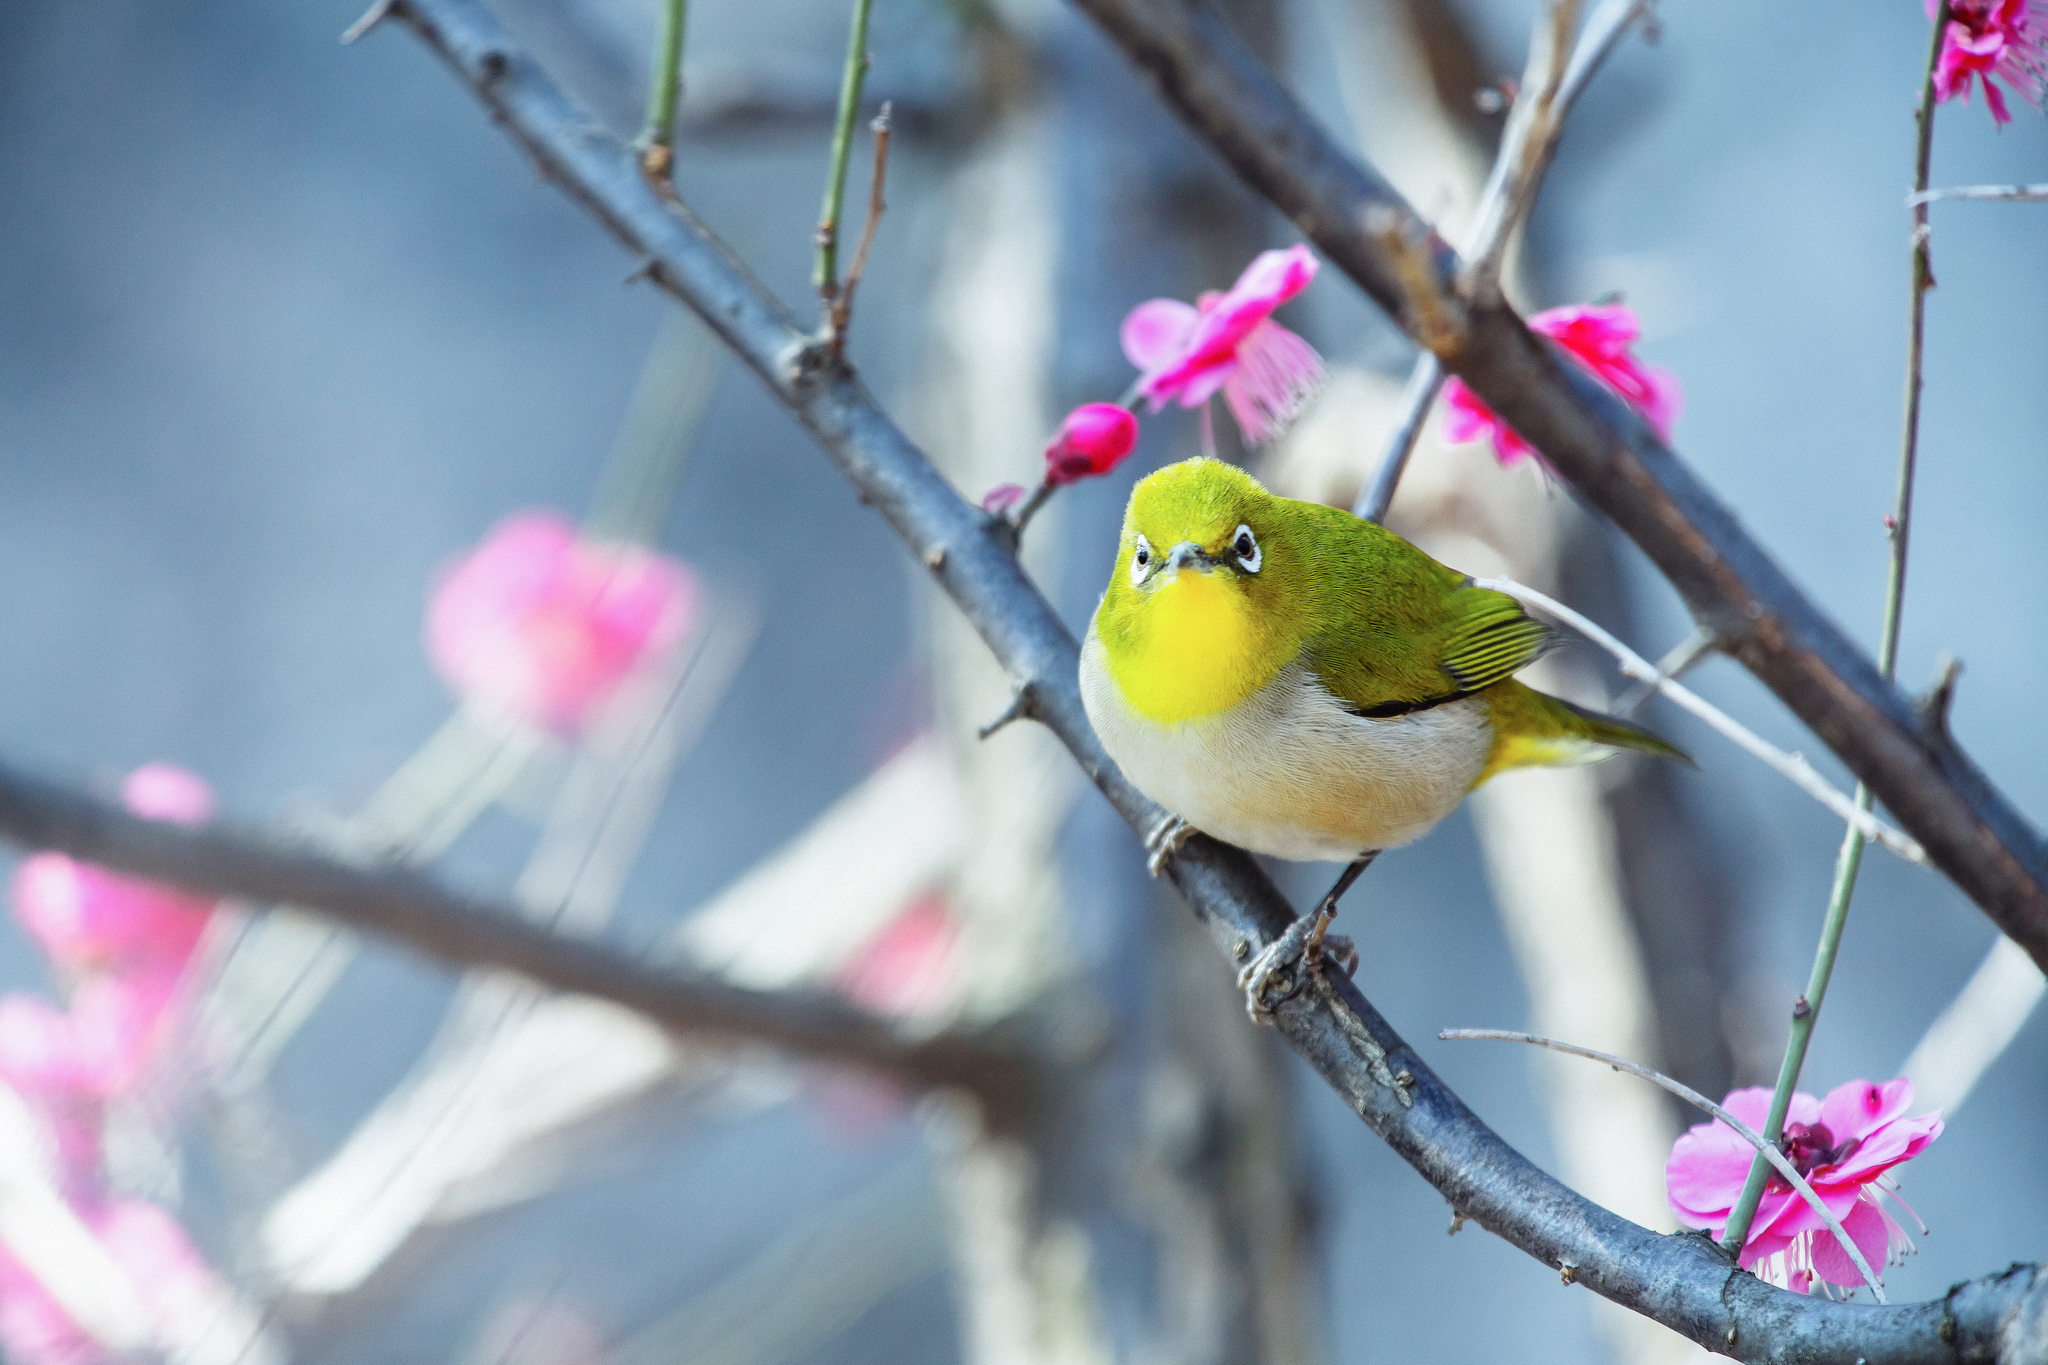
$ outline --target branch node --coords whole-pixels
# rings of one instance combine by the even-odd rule
[[[1366,213],[1364,228],[1385,250],[1407,303],[1404,325],[1420,346],[1440,357],[1461,347],[1468,331],[1464,305],[1448,290],[1436,267],[1437,254],[1432,248],[1440,243],[1434,232],[1411,215],[1381,205]]]
[[[659,259],[651,256],[644,260],[621,280],[622,287],[630,286],[654,279],[660,267]]]
[[[1566,1286],[1577,1284],[1579,1267],[1571,1262],[1562,1262],[1559,1267],[1561,1283]]]
[[[820,372],[832,366],[834,357],[828,336],[810,335],[792,341],[785,349],[780,359],[779,367],[785,381],[794,387],[805,385]]]
[[[497,48],[488,48],[477,58],[480,84],[487,85],[492,84],[501,79],[507,74],[511,66],[511,57],[504,51]]]
[[[1453,1206],[1451,1219],[1446,1236],[1456,1236],[1465,1224],[1470,1221],[1468,1215]]]
[[[926,567],[933,572],[937,572],[943,568],[948,558],[948,553],[945,545],[933,545],[922,558]]]

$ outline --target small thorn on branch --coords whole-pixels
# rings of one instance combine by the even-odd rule
[[[353,44],[392,15],[398,4],[398,0],[377,0],[341,34],[340,42],[344,45]]]
[[[999,731],[1017,720],[1025,718],[1036,718],[1036,695],[1034,685],[1027,683],[1020,687],[1005,710],[993,720],[978,730],[978,739],[985,741]]]
[[[659,262],[655,257],[650,257],[640,263],[637,267],[622,278],[621,286],[629,286],[653,279],[659,268]]]
[[[1470,1221],[1468,1216],[1454,1207],[1452,1211],[1451,1221],[1447,1229],[1447,1236],[1456,1236],[1465,1224]]]
[[[1923,730],[1930,739],[1944,744],[1952,742],[1949,726],[1949,715],[1963,666],[1961,660],[1950,654],[1943,654],[1939,662],[1936,680],[1930,690],[1919,702],[1918,707]]]

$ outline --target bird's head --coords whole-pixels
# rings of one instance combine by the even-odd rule
[[[1298,569],[1284,500],[1276,499],[1244,471],[1214,460],[1194,459],[1160,469],[1136,485],[1127,510],[1117,562],[1097,618],[1097,629],[1117,680],[1134,707],[1158,721],[1184,720],[1226,709],[1262,686],[1294,657],[1301,642],[1287,585]]]

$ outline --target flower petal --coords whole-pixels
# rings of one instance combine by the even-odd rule
[[[1904,1114],[1910,1106],[1913,1093],[1911,1080],[1901,1078],[1881,1084],[1856,1079],[1831,1090],[1822,1102],[1821,1121],[1826,1124],[1837,1144],[1852,1138],[1860,1141],[1892,1120]]]
[[[1138,304],[1126,317],[1119,332],[1123,353],[1133,366],[1148,373],[1163,367],[1175,358],[1200,316],[1193,306],[1179,300],[1160,298]]]
[[[1831,1187],[1841,1185],[1860,1187],[1887,1170],[1916,1156],[1943,1132],[1943,1121],[1938,1114],[1893,1120],[1863,1139],[1851,1155],[1837,1166],[1816,1172],[1814,1179]]]
[[[1282,433],[1323,382],[1324,370],[1320,356],[1307,342],[1291,331],[1268,319],[1253,329],[1238,349],[1239,363],[1224,379],[1222,392],[1249,445],[1260,445]]]
[[[1857,1201],[1839,1220],[1874,1272],[1881,1275],[1889,1240],[1889,1232],[1882,1211],[1868,1199]],[[1821,1279],[1838,1286],[1862,1286],[1864,1278],[1830,1231],[1816,1233],[1811,1252],[1812,1267]]]
[[[1724,1222],[1745,1181],[1754,1150],[1731,1129],[1717,1120],[1692,1127],[1677,1139],[1666,1165],[1667,1196],[1674,1210],[1691,1226],[1713,1226]]]

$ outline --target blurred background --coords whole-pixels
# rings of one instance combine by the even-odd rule
[[[174,1213],[219,1281],[190,1361],[1410,1361],[1680,1359],[1693,1348],[1603,1306],[1476,1227],[1446,1239],[1449,1209],[1283,1049],[1245,1024],[1226,971],[1092,788],[1029,726],[972,741],[1005,701],[999,677],[891,537],[789,419],[514,149],[424,48],[395,25],[343,48],[354,5],[24,0],[0,9],[0,540],[0,758],[113,791],[138,764],[167,760],[205,777],[227,817],[426,862],[447,882],[651,953],[677,953],[764,986],[817,981],[939,1024],[1054,1001],[1094,1063],[1029,1133],[986,1132],[957,1102],[665,1038],[620,1012],[451,973],[293,913],[239,908],[209,932],[178,1057],[107,1121],[107,1180]],[[1631,33],[1579,106],[1521,252],[1514,287],[1529,308],[1622,294],[1687,395],[1676,444],[1801,586],[1873,646],[1883,593],[1905,333],[1912,110],[1928,40],[1919,4],[1672,4],[1653,44]],[[1625,766],[1505,779],[1419,845],[1384,859],[1345,904],[1366,994],[1483,1117],[1539,1164],[1629,1215],[1664,1227],[1661,1163],[1686,1117],[1624,1077],[1499,1044],[1434,1042],[1439,1027],[1527,1027],[1652,1060],[1709,1094],[1769,1081],[1810,962],[1841,830],[1833,817],[1676,711],[1643,713],[1700,759],[1698,772]],[[1051,4],[878,0],[869,93],[897,107],[889,202],[850,343],[868,383],[968,496],[1032,477],[1057,414],[1128,385],[1115,324],[1139,300],[1224,287],[1257,249],[1295,240],[1171,120],[1083,19]],[[2035,701],[2048,650],[2027,564],[2048,508],[2048,209],[2027,204],[1936,203],[1922,463],[1899,678],[1921,691],[1947,652],[1965,661],[1952,727],[2022,812],[2048,814],[2048,736]],[[574,736],[519,727],[453,695],[422,643],[430,587],[510,514],[537,507],[682,560],[696,584],[672,641]],[[1242,0],[1232,17],[1303,98],[1456,238],[1499,131],[1472,96],[1522,68],[1532,7],[1518,0]],[[802,314],[846,13],[838,3],[700,0],[691,10],[680,192]],[[1425,439],[1391,522],[1458,567],[1548,585],[1656,657],[1690,624],[1641,557],[1529,472]],[[1887,1280],[1896,1302],[2048,1251],[2048,1021],[2031,1017],[1902,1179],[1931,1232]],[[1892,1077],[1986,957],[1992,926],[1937,874],[1871,853],[1802,1089]],[[1376,462],[1413,349],[1333,270],[1285,316],[1329,358],[1333,382],[1287,443],[1249,458],[1281,489],[1346,502]],[[631,0],[500,0],[495,11],[616,132],[635,131],[656,6]],[[1079,633],[1101,589],[1130,482],[1197,449],[1194,419],[1173,411],[1117,476],[1068,489],[1033,531],[1029,565]],[[2048,180],[2048,127],[2030,110],[1997,132],[1980,102],[1940,110],[1935,184]],[[1703,664],[1696,686],[1765,736],[1848,779],[1763,688],[1727,660]],[[0,931],[0,987],[49,997],[65,985],[11,919]],[[1602,658],[1569,650],[1551,683],[1595,703],[1620,690]],[[1275,867],[1304,904],[1331,870]]]

